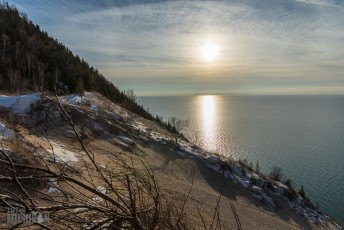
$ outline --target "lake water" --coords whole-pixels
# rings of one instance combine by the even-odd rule
[[[246,158],[254,164],[258,160],[262,171],[266,173],[274,166],[278,166],[282,169],[285,176],[292,179],[295,189],[303,185],[307,194],[314,203],[318,203],[322,210],[340,220],[344,222],[344,96],[226,96],[208,95],[206,96],[171,97],[138,97],[137,101],[155,115],[161,115],[166,119],[172,116],[190,120],[190,125],[187,130],[189,139],[202,146],[206,150],[237,158]]]

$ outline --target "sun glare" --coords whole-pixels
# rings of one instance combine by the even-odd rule
[[[213,151],[216,147],[215,143],[216,129],[216,106],[215,102],[216,96],[208,95],[206,96],[201,96],[201,108],[202,128],[202,138],[204,141],[205,147],[209,150]]]
[[[211,62],[215,60],[217,58],[219,49],[218,46],[212,43],[207,43],[209,44],[204,45],[201,50],[202,54],[202,57],[207,61]]]

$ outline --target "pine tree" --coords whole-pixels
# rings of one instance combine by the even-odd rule
[[[305,198],[305,193],[304,188],[302,185],[300,189],[299,191],[300,192],[298,192],[301,197]]]

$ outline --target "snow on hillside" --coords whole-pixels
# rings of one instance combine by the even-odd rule
[[[87,102],[86,95],[88,95],[88,93],[85,93],[85,96],[81,96],[74,94],[69,95],[60,97],[64,103],[72,105],[79,105],[86,104]]]
[[[6,128],[6,127],[1,121],[0,124],[0,139],[5,138],[9,138],[14,137],[14,135],[13,131],[10,130]]]
[[[76,153],[65,149],[64,146],[53,142],[50,142],[53,148],[47,151],[54,155],[51,157],[55,157],[58,163],[59,162],[66,162],[64,163],[73,162],[78,162],[79,160]]]
[[[114,103],[104,98],[103,98],[95,93],[89,92],[85,92],[83,96],[82,96],[75,94],[68,95],[64,96],[60,96],[59,98],[62,103],[65,104],[71,105],[77,107],[81,105],[88,107],[91,111],[96,112],[103,112],[110,116],[112,120],[118,120],[120,117],[127,116],[127,111]]]
[[[132,145],[135,143],[133,140],[127,137],[121,135],[117,137],[127,144]]]
[[[17,114],[25,114],[29,109],[31,104],[33,104],[40,100],[41,98],[40,94],[28,94],[30,95],[10,96],[0,95],[0,107],[4,107],[10,109],[11,109],[11,111]]]

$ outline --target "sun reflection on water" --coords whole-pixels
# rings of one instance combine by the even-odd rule
[[[202,120],[201,129],[201,134],[204,146],[207,150],[212,151],[216,150],[216,145],[215,141],[216,135],[216,106],[215,99],[216,101],[216,96],[210,95],[206,95],[208,96],[201,96],[201,122]]]

